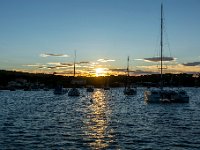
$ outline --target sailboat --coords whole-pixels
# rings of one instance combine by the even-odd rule
[[[186,92],[186,91],[182,90],[178,91],[176,90],[168,90],[164,89],[163,84],[163,4],[161,4],[161,30],[160,35],[161,33],[160,46],[160,88],[158,89],[149,89],[144,92],[144,98],[146,102],[153,103],[167,102],[174,103],[188,103],[189,101],[189,97]]]
[[[131,88],[130,82],[129,79],[129,57],[128,55],[127,62],[127,75],[125,84],[124,95],[135,95],[137,92],[136,88]]]
[[[63,86],[59,85],[60,86],[56,86],[54,90],[54,94],[57,95],[62,95],[67,93],[67,91],[64,87],[63,89]]]
[[[105,77],[105,84],[103,88],[105,90],[110,90],[109,83],[109,76],[107,77]]]
[[[68,96],[80,96],[80,94],[79,90],[75,87],[74,87],[70,89],[68,93]],[[75,71],[76,59],[76,52],[75,50],[74,64],[74,75],[73,75],[75,79],[76,69]]]

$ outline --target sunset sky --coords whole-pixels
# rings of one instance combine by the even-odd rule
[[[0,0],[0,70],[12,70],[51,73],[55,72],[59,74],[68,75],[73,72],[74,51],[76,51],[77,75],[96,75],[123,74],[127,65],[127,57],[130,56],[130,65],[131,75],[138,75],[159,72],[159,62],[153,62],[148,59],[159,55],[160,29],[160,6],[162,1],[164,6],[164,55],[167,57],[175,57],[173,61],[167,62],[165,72],[178,73],[184,72],[189,73],[200,72],[200,0]]]

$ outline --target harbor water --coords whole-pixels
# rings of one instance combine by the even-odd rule
[[[110,90],[96,89],[93,92],[89,93],[83,88],[79,97],[68,97],[67,94],[61,95],[54,95],[52,91],[24,91],[20,90],[12,91],[0,91],[0,149],[21,149],[82,149],[86,150],[101,149],[118,150],[131,149],[163,149],[194,150],[200,148],[200,88],[184,88],[188,93],[190,97],[190,102],[183,104],[148,104],[144,102],[144,92],[145,88],[138,88],[136,96],[124,96],[123,92],[123,88],[111,88]]]

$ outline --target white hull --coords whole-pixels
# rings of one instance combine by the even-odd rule
[[[167,90],[163,90],[163,57],[163,6],[161,3],[161,31],[160,48],[160,58],[158,59],[160,62],[160,76],[161,74],[160,83],[160,89],[154,90],[150,90],[145,91],[144,96],[145,101],[151,103],[169,102],[172,103],[188,103],[189,101],[189,97],[185,91],[177,91]]]
[[[149,103],[162,103],[166,102],[173,103],[188,103],[189,101],[189,97],[185,91],[178,91],[166,90],[162,90],[158,89],[160,90],[149,90],[145,91],[144,96],[145,101]]]

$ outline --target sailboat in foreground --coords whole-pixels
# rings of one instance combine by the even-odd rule
[[[137,92],[136,88],[131,88],[131,86],[129,78],[129,57],[128,55],[127,64],[127,75],[125,84],[124,95],[135,95]]]
[[[79,90],[75,87],[74,87],[70,89],[68,93],[68,96],[80,96],[80,94]],[[74,64],[74,79],[75,77],[75,73],[77,72],[75,72],[76,58],[76,52],[75,50]]]
[[[144,98],[146,102],[153,103],[167,102],[174,103],[188,103],[189,101],[189,97],[186,92],[187,91],[181,90],[167,90],[163,88],[163,77],[162,79],[163,71],[163,6],[161,3],[161,34],[160,49],[161,53],[160,58],[160,65],[161,69],[160,74],[160,88],[158,89],[149,89],[144,92]]]

